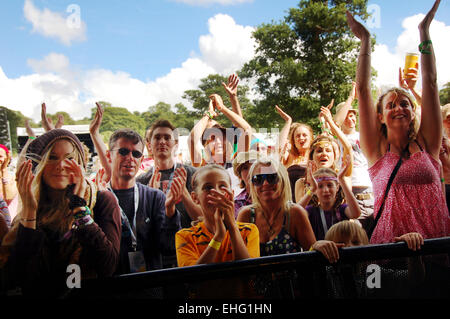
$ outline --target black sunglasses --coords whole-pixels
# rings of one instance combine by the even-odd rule
[[[120,149],[116,149],[121,156],[126,156],[131,152],[133,157],[138,159],[142,157],[143,155],[143,153],[139,151],[135,150],[132,151],[126,148],[118,148]]]
[[[252,177],[252,182],[255,186],[259,186],[263,185],[264,181],[267,180],[268,184],[273,185],[278,183],[279,182],[279,178],[276,172],[271,174],[259,174]]]

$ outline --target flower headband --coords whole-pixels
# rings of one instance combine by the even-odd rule
[[[337,183],[337,179],[336,177],[324,176],[322,177],[320,177],[316,178],[316,180],[318,183],[324,181],[336,181]]]

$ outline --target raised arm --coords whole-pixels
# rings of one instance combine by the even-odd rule
[[[233,74],[229,76],[227,84],[223,83],[222,84],[224,87],[226,91],[229,96],[232,106],[232,109],[234,113],[235,113],[241,117],[243,117],[239,102],[237,93],[237,89],[239,81],[237,75]],[[234,123],[232,123],[236,126],[238,125]]]
[[[100,160],[101,164],[105,170],[104,176],[104,180],[109,181],[111,176],[111,165],[108,161],[106,154],[107,149],[105,144],[99,132],[103,116],[103,110],[99,103],[96,103],[97,109],[95,116],[90,125],[89,129],[91,138],[96,149]]]
[[[346,172],[345,176],[352,176],[353,156],[353,152],[352,147],[346,136],[333,120],[329,107],[321,107],[321,112],[319,117],[323,118],[330,128],[333,135],[336,136],[341,143],[343,147],[343,155],[342,153],[343,158],[350,155],[350,167]]]
[[[212,102],[210,99],[209,109],[203,116],[195,125],[191,131],[188,138],[188,143],[190,155],[192,166],[197,167],[201,166],[202,162],[202,145],[201,141],[203,133],[207,127],[211,126],[213,119],[211,119],[218,115],[214,111]]]
[[[360,125],[360,139],[361,147],[369,163],[374,163],[381,155],[380,141],[382,139],[380,131],[381,126],[377,118],[377,113],[374,107],[371,92],[371,43],[370,34],[362,24],[355,20],[353,16],[347,10],[347,21],[350,28],[356,37],[358,37],[361,41],[360,51],[358,59],[356,78],[356,93],[358,97],[358,101]]]
[[[352,88],[350,93],[346,101],[345,100],[345,105],[337,111],[335,117],[335,121],[338,126],[341,126],[345,120],[347,116],[348,112],[351,108],[352,107],[352,103],[356,97],[356,82],[352,82]]]
[[[279,147],[278,151],[280,155],[280,159],[283,160],[287,158],[286,154],[287,150],[286,144],[287,144],[289,136],[289,132],[292,124],[292,118],[286,113],[277,105],[275,106],[276,110],[283,119],[285,122],[285,124],[282,129],[279,135],[278,144],[279,142]]]
[[[429,30],[430,25],[441,1],[437,0],[431,9],[419,25],[420,41],[421,60],[422,78],[422,111],[419,135],[423,138],[427,152],[431,154],[434,158],[438,159],[439,155],[440,146],[442,138],[442,119],[437,82],[436,61]]]
[[[238,144],[238,152],[245,152],[249,151],[250,147],[252,132],[251,127],[245,119],[229,109],[225,106],[221,97],[217,94],[213,94],[209,97],[212,101],[214,106],[217,110],[222,112],[230,121],[234,123],[234,125],[243,130],[240,140]]]

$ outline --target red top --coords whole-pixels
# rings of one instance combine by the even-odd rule
[[[400,168],[393,182],[385,202],[384,210],[372,235],[371,244],[392,242],[393,238],[411,232],[418,232],[425,238],[436,238],[450,236],[450,219],[443,192],[440,176],[440,163],[426,152],[422,151],[411,155],[409,159],[404,159]],[[373,189],[375,197],[374,214],[375,218],[378,211],[390,176],[399,159],[398,155],[388,151],[384,156],[377,161],[369,170],[370,177],[373,183]]]

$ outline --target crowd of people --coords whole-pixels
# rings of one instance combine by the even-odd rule
[[[369,32],[347,12],[349,28],[361,41],[356,78],[347,100],[337,105],[333,117],[333,101],[318,113],[323,129],[316,135],[308,124],[296,122],[277,105],[276,110],[285,122],[279,136],[277,152],[267,154],[267,144],[253,135],[254,130],[243,117],[237,96],[239,79],[233,74],[224,85],[232,105],[228,108],[219,94],[211,94],[208,109],[192,130],[188,139],[190,164],[176,161],[178,141],[177,129],[167,120],[162,119],[150,124],[144,137],[131,129],[118,128],[105,145],[100,134],[103,110],[99,104],[89,130],[98,156],[100,167],[93,178],[85,174],[90,152],[73,133],[62,128],[62,120],[53,125],[46,115],[45,103],[42,107],[42,124],[46,132],[38,137],[28,128],[29,138],[19,157],[14,178],[8,171],[12,151],[0,144],[0,161],[2,180],[0,191],[0,267],[9,288],[21,287],[23,294],[46,294],[60,296],[66,292],[66,265],[79,264],[83,279],[96,278],[173,267],[180,267],[315,250],[321,252],[332,264],[338,260],[340,247],[404,241],[413,250],[419,249],[426,239],[450,236],[449,200],[450,192],[450,105],[440,106],[436,82],[436,67],[429,27],[439,4],[438,0],[419,26],[420,40],[422,89],[419,94],[415,86],[419,67],[400,71],[399,88],[390,89],[373,102],[371,88],[371,44]],[[233,123],[229,129],[215,120],[222,114]],[[145,159],[144,148],[150,156]]]

